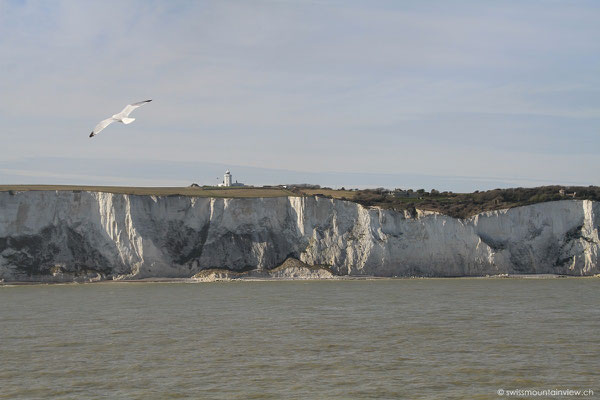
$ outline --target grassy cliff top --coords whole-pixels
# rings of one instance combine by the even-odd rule
[[[468,193],[441,192],[434,190],[427,192],[423,190],[411,191],[376,189],[354,190],[337,190],[326,188],[291,187],[287,188],[275,186],[271,187],[139,187],[104,186],[45,185],[0,185],[0,191],[95,191],[121,194],[166,196],[173,195],[225,198],[247,198],[305,196],[318,196],[350,201],[366,206],[373,206],[415,213],[417,209],[433,211],[459,218],[466,218],[482,212],[509,208],[550,201],[565,200],[593,200],[600,201],[600,186],[577,187],[549,186],[529,188],[498,189]]]
[[[0,185],[0,192],[5,191],[89,191],[113,193],[118,194],[141,195],[153,195],[160,196],[179,195],[201,197],[253,198],[266,197],[276,197],[297,196],[299,195],[283,188],[277,187],[211,187],[207,186],[199,187],[137,187],[115,186],[90,186],[68,185]]]

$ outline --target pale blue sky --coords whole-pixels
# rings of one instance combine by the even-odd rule
[[[194,181],[211,185],[220,167],[229,165],[240,180],[256,184],[308,181],[333,186],[430,187],[460,191],[498,187],[561,184],[599,185],[600,113],[600,1],[254,1],[0,1],[0,183],[59,183],[139,185],[184,185]],[[121,110],[126,103],[150,98],[155,100],[132,114],[138,119],[131,125],[114,124],[92,140],[87,136],[97,122]]]

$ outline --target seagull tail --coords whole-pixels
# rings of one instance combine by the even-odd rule
[[[122,118],[123,125],[124,124],[129,124],[133,122],[134,120],[135,122],[135,118]]]

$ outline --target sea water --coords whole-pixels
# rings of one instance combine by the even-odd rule
[[[60,398],[162,399],[175,398],[222,399],[304,399],[445,398],[498,399],[502,390],[544,390],[557,389],[592,390],[600,397],[600,278],[570,278],[566,279],[428,279],[242,282],[188,284],[180,283],[116,283],[14,286],[0,286],[0,398],[13,399]]]

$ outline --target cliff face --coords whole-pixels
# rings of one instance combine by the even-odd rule
[[[485,213],[463,220],[428,212],[420,212],[415,216],[388,210],[365,208],[355,203],[329,199],[292,197],[243,199],[199,198],[179,196],[155,197],[92,192],[52,191],[0,192],[0,280],[27,280],[120,279],[155,277],[190,277],[204,269],[225,268],[235,270],[272,269],[291,256],[311,265],[325,265],[338,274],[389,276],[475,276],[506,273],[553,273],[575,275],[592,275],[600,272],[600,203],[589,201],[559,201]]]

